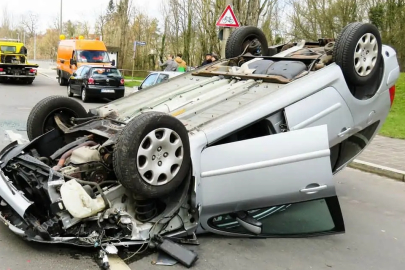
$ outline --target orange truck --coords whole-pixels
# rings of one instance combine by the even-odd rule
[[[57,67],[58,83],[61,85],[67,85],[70,78],[75,71],[83,65],[89,65],[111,66],[108,52],[104,42],[97,39],[93,40],[85,39],[81,36],[75,39],[65,39],[65,35],[61,35],[57,53]]]

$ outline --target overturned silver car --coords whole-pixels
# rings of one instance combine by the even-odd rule
[[[83,246],[124,245],[148,244],[154,248],[168,239],[176,240],[208,232],[230,236],[253,237],[292,237],[342,233],[345,229],[333,177],[365,149],[384,123],[394,99],[395,83],[400,74],[395,51],[382,43],[378,30],[370,23],[352,23],[345,27],[337,40],[320,39],[316,42],[302,42],[269,47],[261,30],[254,27],[242,27],[233,32],[227,43],[227,58],[86,112],[76,101],[67,97],[53,96],[40,101],[32,110],[27,123],[28,143],[13,142],[0,152],[0,218],[14,232],[29,241],[64,243]]]

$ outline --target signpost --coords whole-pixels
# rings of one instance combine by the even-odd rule
[[[228,37],[229,39],[230,31],[230,27],[238,27],[240,26],[238,21],[231,6],[232,0],[226,0],[227,4],[227,6],[222,14],[216,24],[216,26],[221,27],[225,27],[223,33],[223,44],[221,52],[221,58],[225,58],[225,48]]]
[[[146,42],[144,41],[136,41],[134,42],[133,51],[133,63],[132,72],[132,76],[133,78],[134,64],[135,64],[136,50],[137,46],[145,46],[146,44]]]

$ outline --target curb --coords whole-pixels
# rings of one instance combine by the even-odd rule
[[[400,181],[405,182],[405,171],[403,171],[384,166],[379,165],[372,163],[359,160],[354,160],[353,162],[348,165],[348,167],[361,170],[367,172],[376,174],[396,180]]]

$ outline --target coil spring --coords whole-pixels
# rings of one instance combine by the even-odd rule
[[[146,222],[149,221],[154,218],[157,214],[157,208],[156,201],[152,199],[141,199],[137,198],[139,199],[135,199],[135,217],[138,221],[142,222]]]

